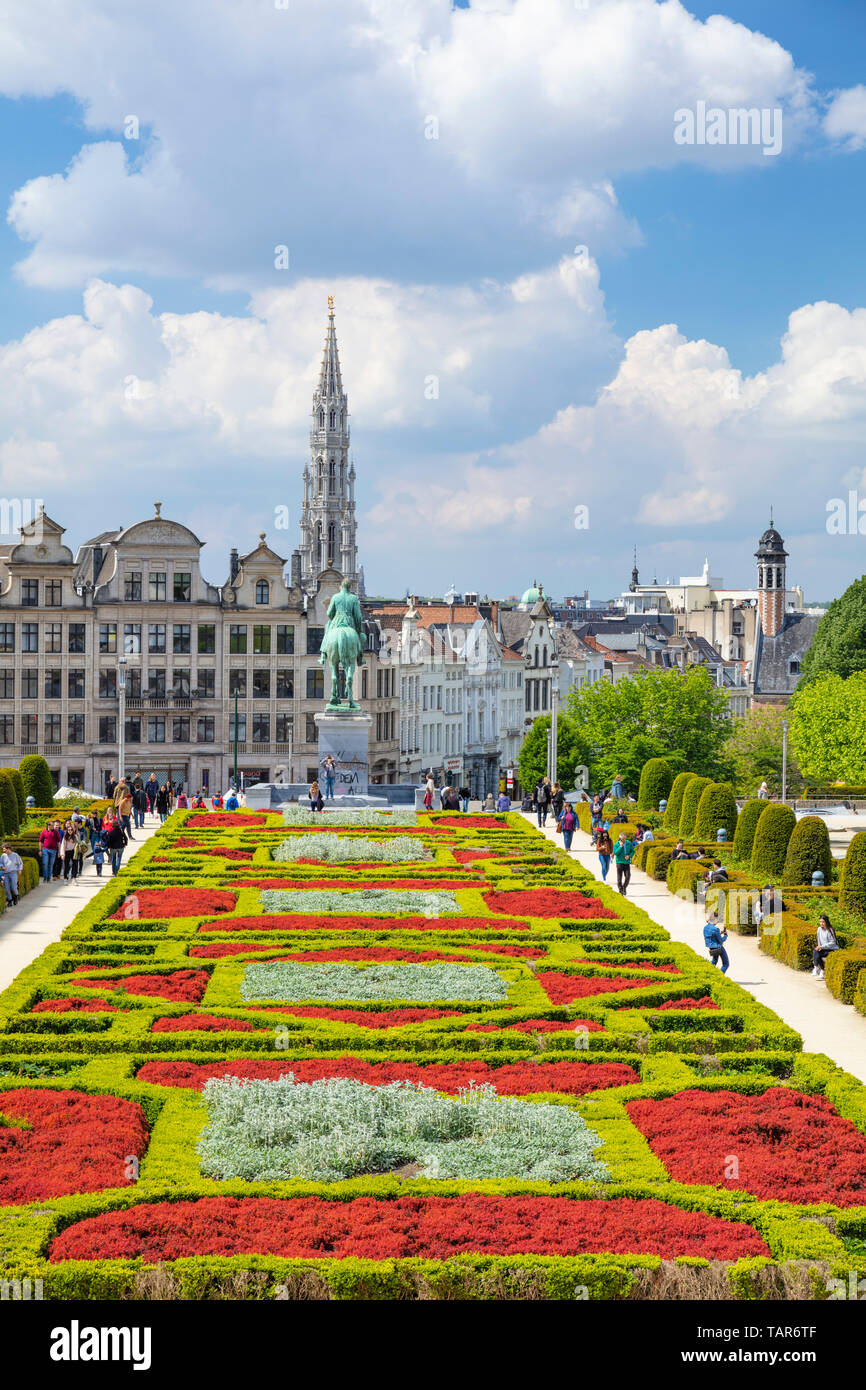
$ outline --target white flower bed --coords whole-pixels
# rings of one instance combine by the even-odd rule
[[[323,824],[331,826],[346,826],[358,828],[383,828],[412,827],[417,825],[417,814],[414,809],[396,807],[383,810],[361,806],[357,810],[331,809],[326,808],[323,812],[313,812],[303,804],[285,806],[283,810],[283,820],[286,825],[292,827],[307,825],[317,827]]]
[[[266,889],[261,892],[260,898],[266,914],[297,913],[325,915],[385,914],[394,915],[406,914],[421,915],[431,918],[461,915],[453,892],[423,890],[364,889],[350,892],[335,890],[290,890]]]
[[[432,851],[422,841],[404,836],[396,836],[387,840],[375,840],[364,837],[344,838],[331,834],[306,834],[292,837],[280,843],[273,852],[273,860],[280,862],[291,862],[302,858],[319,860],[335,864],[373,861],[390,864],[432,861]]]
[[[203,1094],[210,1120],[198,1145],[203,1175],[218,1180],[238,1178],[254,1181],[297,1178],[329,1182],[417,1163],[423,1176],[442,1179],[520,1178],[556,1182],[580,1179],[607,1182],[611,1174],[593,1155],[601,1142],[572,1108],[498,1097],[492,1085],[471,1086],[454,1097],[443,1097],[431,1088],[403,1081],[377,1087],[346,1078],[296,1084],[291,1072],[274,1081],[221,1078],[208,1080]]]
[[[241,997],[246,1000],[276,1000],[291,1003],[317,1000],[322,1001],[502,1001],[507,996],[507,984],[496,971],[486,966],[456,964],[448,962],[428,964],[382,964],[358,965],[341,962],[310,964],[290,962],[251,963],[246,969],[241,986]]]

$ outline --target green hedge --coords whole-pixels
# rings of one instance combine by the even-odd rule
[[[704,790],[711,782],[710,778],[694,775],[687,784],[683,798],[683,803],[679,826],[679,836],[685,839],[693,835],[696,821],[699,803]]]
[[[0,773],[4,773],[8,775],[12,783],[15,792],[18,810],[19,825],[23,824],[26,816],[26,795],[23,781],[19,769],[12,767],[0,769]]]
[[[811,884],[813,872],[820,871],[823,875],[825,884],[830,885],[832,874],[832,858],[828,828],[820,817],[805,817],[798,821],[789,840],[782,877],[782,886]]]
[[[31,754],[24,757],[19,765],[19,769],[27,797],[32,796],[37,807],[51,807],[54,795],[53,781],[47,761],[41,755]]]
[[[8,769],[0,769],[0,823],[4,837],[9,837],[17,835],[19,827],[19,816],[17,795]]]
[[[668,869],[672,861],[672,849],[667,846],[651,843],[647,848],[647,854],[645,860],[646,871],[652,879],[659,881],[665,881]]]
[[[695,822],[694,837],[699,841],[706,839],[716,840],[719,828],[725,828],[729,842],[734,839],[737,821],[737,807],[732,788],[728,783],[714,782],[704,788],[699,801]]]
[[[673,771],[665,758],[652,758],[644,766],[641,773],[638,797],[638,809],[645,812],[657,811],[660,801],[669,797],[673,780]]]
[[[866,1015],[866,968],[859,972],[852,1002],[856,1010],[862,1014]]]
[[[733,851],[736,858],[741,861],[745,862],[750,860],[753,847],[754,838],[760,817],[769,804],[769,800],[758,798],[753,798],[746,801],[738,818],[733,843]]]
[[[839,900],[841,907],[857,912],[866,917],[866,831],[855,834],[848,847],[842,869]]]
[[[854,1004],[857,991],[859,976],[866,967],[866,948],[862,947],[840,950],[831,953],[826,959],[824,969],[827,988],[832,995],[846,1004]]]
[[[750,865],[750,872],[760,878],[767,878],[771,881],[780,880],[784,870],[788,845],[796,824],[796,817],[791,807],[776,803],[768,806],[759,821],[755,834]]]
[[[674,835],[678,833],[684,795],[686,787],[694,775],[693,773],[686,771],[677,774],[673,781],[663,819],[663,826]]]

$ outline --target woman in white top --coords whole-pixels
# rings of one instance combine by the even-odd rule
[[[813,950],[813,963],[812,976],[820,980],[825,977],[824,966],[827,955],[832,952],[839,949],[839,944],[829,919],[826,915],[821,915],[816,935],[816,946]]]

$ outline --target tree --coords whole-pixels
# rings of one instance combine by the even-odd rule
[[[547,734],[551,726],[550,714],[535,719],[518,754],[518,765],[520,781],[524,789],[531,790],[546,773],[547,765]],[[561,712],[557,721],[557,779],[567,793],[575,786],[575,766],[587,763],[587,749],[574,724]]]
[[[823,674],[797,688],[790,704],[791,740],[803,773],[816,779],[860,783],[866,780],[866,672],[860,672],[845,679],[835,674]]]
[[[16,836],[19,829],[18,804],[13,783],[6,769],[1,769],[0,774],[0,818],[3,834],[7,836]]]
[[[674,834],[678,834],[683,798],[686,787],[694,774],[689,771],[685,771],[677,774],[673,782],[663,818],[664,829]]]
[[[574,722],[587,746],[593,784],[608,783],[619,771],[628,790],[637,788],[642,767],[649,759],[664,757],[676,772],[690,766],[695,772],[717,775],[723,768],[719,752],[730,730],[725,693],[714,686],[705,667],[691,666],[684,671],[641,670],[614,683],[604,681],[569,692],[567,718]]]
[[[769,800],[753,798],[745,802],[737,820],[733,843],[734,856],[737,860],[745,862],[750,860],[756,831],[761,814],[770,804]]]
[[[754,793],[762,781],[766,781],[772,792],[782,794],[782,747],[783,739],[782,722],[786,716],[784,712],[771,707],[755,707],[737,721],[723,747],[722,754],[729,765],[736,792],[744,797]],[[789,789],[801,784],[801,772],[789,742],[787,772]]]
[[[771,881],[780,879],[784,870],[788,846],[796,824],[796,816],[791,808],[783,804],[769,804],[759,819],[754,839],[750,867],[751,873]]]
[[[710,785],[711,778],[694,775],[687,784],[684,795],[679,827],[679,836],[684,839],[692,837],[694,830],[700,798],[705,788]]]
[[[813,642],[803,661],[801,685],[826,674],[835,674],[845,679],[857,673],[866,671],[866,575],[851,584],[840,597],[831,602],[818,625]]]
[[[818,869],[824,876],[824,884],[829,885],[831,881],[832,859],[829,832],[825,823],[820,817],[803,817],[796,825],[789,841],[782,878],[783,887],[811,883],[813,873]]]
[[[728,783],[714,782],[704,788],[700,798],[696,815],[694,836],[696,840],[716,839],[718,830],[725,828],[729,842],[734,838],[738,813],[732,789]]]
[[[657,811],[660,801],[669,797],[673,781],[673,772],[667,760],[662,758],[652,758],[645,763],[641,772],[638,800],[638,809],[645,812]]]
[[[44,758],[39,755],[31,754],[24,757],[19,765],[19,769],[24,785],[26,796],[33,796],[36,807],[49,807],[53,806],[54,789],[53,782],[48,764]]]

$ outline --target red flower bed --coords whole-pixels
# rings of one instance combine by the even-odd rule
[[[598,898],[588,896],[576,891],[543,888],[530,890],[492,891],[484,895],[485,904],[495,913],[521,914],[542,918],[578,919],[616,919],[617,915],[613,910],[604,906]]]
[[[372,880],[350,880],[333,877],[322,879],[276,879],[241,880],[232,883],[231,887],[247,887],[278,890],[338,890],[342,892],[351,892],[374,888],[391,891],[404,890],[428,891],[437,889],[444,891],[478,887],[476,881],[469,879],[456,880],[421,878],[384,878]],[[347,865],[334,867],[356,867]]]
[[[337,930],[341,933],[351,930],[417,932],[446,931],[454,932],[491,931],[508,931],[529,932],[529,924],[523,920],[506,921],[483,918],[453,917],[437,919],[428,919],[421,916],[393,917],[385,918],[372,915],[342,915],[338,917],[312,914],[264,914],[260,916],[239,917],[203,923],[198,928],[199,933],[245,931],[272,932],[320,931],[332,934]]]
[[[577,998],[585,998],[649,985],[655,983],[651,978],[599,977],[574,975],[553,971],[539,971],[537,978],[553,1004],[565,1004]]]
[[[367,948],[357,947],[299,953],[280,954],[275,960],[301,960],[396,959],[417,961],[428,960],[444,960],[465,961],[473,959],[469,955],[450,952],[420,951],[404,948],[374,947]],[[217,958],[248,953],[265,952],[272,953],[279,948],[270,943],[221,942],[212,945],[192,946],[189,951],[190,957]],[[500,943],[479,942],[472,945],[472,952],[484,952],[526,959],[542,957],[548,953],[542,948]],[[373,955],[376,951],[392,953],[387,955]]]
[[[107,1187],[126,1186],[133,1180],[124,1174],[129,1156],[141,1157],[147,1147],[148,1133],[144,1114],[137,1104],[114,1096],[86,1094],[75,1090],[25,1089],[3,1091],[0,1101],[4,1115],[26,1122],[32,1127],[0,1126],[0,1202],[5,1204],[47,1200],[73,1193],[94,1192]]]
[[[269,1254],[287,1257],[392,1259],[405,1258],[445,1259],[463,1253],[573,1255],[597,1252],[659,1255],[667,1259],[687,1255],[722,1261],[771,1253],[754,1227],[701,1213],[687,1212],[654,1199],[577,1200],[552,1196],[505,1196],[471,1193],[459,1196],[405,1196],[382,1201],[368,1196],[342,1201],[313,1197],[283,1199],[220,1197],[146,1204],[87,1218],[65,1229],[50,1245],[50,1261],[141,1258],[149,1263],[199,1255]]]
[[[458,816],[444,816],[437,818],[434,825],[455,828],[479,828],[502,827],[506,825],[504,817],[492,814],[482,815],[463,814]]]
[[[263,811],[261,812],[200,812],[190,817],[186,824],[187,828],[204,829],[213,829],[227,827],[237,828],[254,827],[263,828],[267,817],[271,812]]]
[[[110,978],[80,979],[75,982],[79,986],[104,989],[120,989],[126,993],[167,999],[173,1002],[200,1003],[210,978],[208,971],[177,970],[166,974],[141,974]]]
[[[866,1138],[822,1096],[809,1096],[782,1086],[757,1095],[741,1095],[731,1091],[687,1090],[665,1100],[637,1100],[627,1106],[630,1118],[647,1138],[652,1149],[676,1181],[721,1186],[791,1203],[831,1202],[842,1207],[866,1203]],[[724,1169],[734,1155],[738,1161],[738,1176],[726,1178]]]
[[[634,961],[623,961],[596,958],[592,959],[575,959],[572,964],[597,965],[614,968],[623,968],[647,970],[652,970],[660,973],[675,974],[682,974],[681,970],[673,964],[659,964],[648,960]]]
[[[489,849],[466,850],[454,849],[451,853],[458,864],[470,864],[477,860],[485,860],[496,857],[493,851]]]
[[[533,1019],[505,1025],[483,1024],[470,1024],[464,1031],[511,1031],[529,1033],[568,1031],[579,1029],[591,1032],[598,1031],[606,1031],[601,1024],[594,1020],[575,1018],[567,1022],[548,1019]]]
[[[82,1013],[113,1012],[118,1011],[117,1006],[99,1000],[69,997],[43,1000],[34,1005],[31,1012],[48,1012],[53,1013],[76,1012]]]
[[[502,1094],[518,1095],[546,1092],[580,1095],[594,1090],[636,1083],[641,1079],[633,1068],[623,1063],[545,1062],[524,1061],[497,1066],[475,1059],[450,1063],[370,1062],[358,1057],[347,1056],[327,1059],[242,1059],[223,1062],[149,1061],[139,1070],[138,1079],[156,1084],[201,1089],[208,1078],[227,1075],[272,1080],[291,1071],[299,1083],[335,1077],[354,1079],[372,1084],[384,1084],[398,1080],[407,1080],[453,1094],[473,1081],[490,1083]]]
[[[212,856],[216,855],[235,860],[242,860],[247,861],[253,858],[254,853],[253,849],[243,849],[219,846],[207,847],[208,842],[198,838],[181,836],[174,841],[174,848],[192,849],[199,854]]]
[[[374,1029],[389,1029],[419,1022],[426,1022],[434,1019],[461,1016],[460,1011],[422,1008],[411,1008],[377,1011],[367,1011],[347,1009],[335,1009],[324,1006],[278,1006],[268,1011],[289,1014],[298,1017],[343,1022]],[[258,1008],[268,1008],[268,1006],[252,1006]]]
[[[686,1011],[697,1010],[719,1010],[719,1005],[713,1001],[710,996],[706,995],[699,999],[687,998],[676,1000],[667,1000],[658,1006],[659,1011],[672,1010],[682,1010]]]
[[[192,917],[231,911],[236,904],[237,894],[223,890],[173,887],[158,889],[140,889],[129,896],[109,920],[128,920],[138,918],[160,918]]]
[[[203,1014],[186,1014],[188,1015],[163,1017],[156,1019],[150,1031],[156,1033],[170,1032],[207,1031],[224,1032],[222,1031],[266,1032],[270,1030],[266,1027],[259,1027],[247,1020]]]

